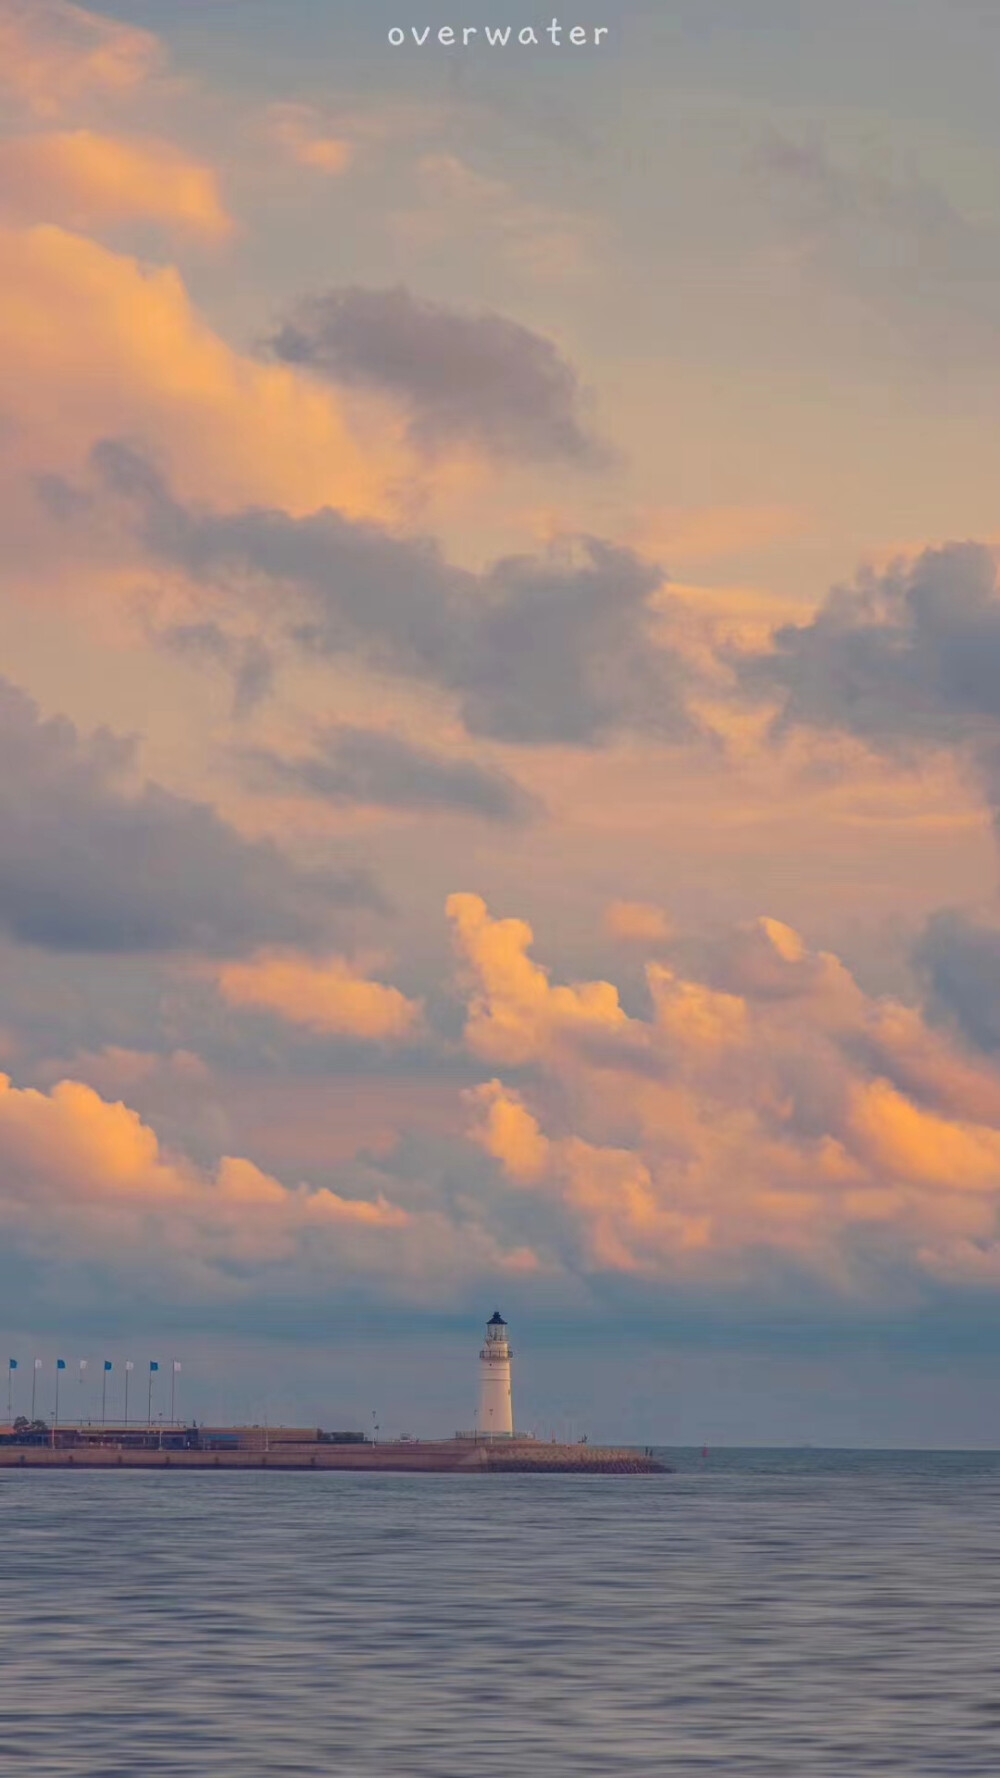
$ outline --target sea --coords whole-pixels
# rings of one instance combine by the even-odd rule
[[[0,1771],[41,1778],[514,1778],[693,1778],[704,1773],[766,1778],[996,1778],[1000,1771],[1000,1454],[730,1450],[662,1453],[676,1473],[650,1477],[0,1471]]]

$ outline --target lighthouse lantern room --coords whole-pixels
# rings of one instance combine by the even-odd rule
[[[478,1431],[488,1437],[513,1437],[513,1424],[511,1378],[511,1352],[507,1335],[507,1324],[496,1310],[487,1325],[485,1341],[480,1353],[480,1401]]]

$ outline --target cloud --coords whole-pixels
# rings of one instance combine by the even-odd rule
[[[772,652],[750,658],[744,669],[748,683],[775,690],[782,699],[782,723],[841,729],[884,747],[911,740],[950,743],[976,736],[978,725],[995,723],[1000,716],[1000,600],[993,554],[983,545],[964,543],[927,551],[914,562],[899,564],[880,576],[865,573],[854,586],[836,588],[809,624],[784,626],[775,632]]]
[[[73,1211],[84,1211],[96,1238],[108,1232],[109,1214],[116,1218],[120,1246],[158,1239],[168,1256],[184,1250],[196,1235],[202,1237],[199,1258],[207,1270],[218,1261],[264,1261],[291,1240],[333,1227],[398,1228],[407,1222],[406,1212],[385,1202],[347,1201],[328,1191],[290,1191],[245,1160],[225,1156],[213,1177],[202,1173],[184,1159],[163,1154],[155,1134],[125,1103],[107,1103],[90,1087],[71,1079],[58,1082],[48,1094],[14,1087],[8,1077],[0,1075],[0,1154],[3,1164],[0,1216],[9,1228],[40,1223],[56,1208],[74,1223],[77,1242],[85,1233],[85,1221]]]
[[[473,1131],[474,1139],[499,1162],[507,1176],[523,1187],[543,1183],[556,1193],[573,1224],[575,1264],[585,1271],[636,1273],[645,1269],[644,1257],[653,1245],[681,1250],[704,1245],[708,1219],[692,1222],[674,1213],[659,1199],[647,1166],[639,1154],[624,1148],[601,1147],[574,1137],[550,1141],[518,1096],[494,1081],[467,1093],[467,1102],[481,1113],[481,1122]]]
[[[580,392],[576,373],[550,340],[496,313],[466,313],[420,298],[402,286],[383,291],[346,286],[300,302],[269,344],[276,357],[303,366],[346,386],[371,386],[399,398],[409,408],[412,441],[422,448],[467,443],[502,457],[597,461],[601,454],[579,419]]]
[[[981,1049],[989,1052],[1000,1050],[1000,930],[994,925],[980,922],[956,910],[941,910],[930,919],[915,948],[915,961],[927,979],[933,1006],[955,1022],[964,1035]]]
[[[602,982],[552,988],[547,972],[527,955],[534,936],[528,923],[516,919],[494,920],[480,896],[459,893],[449,896],[446,911],[453,924],[455,944],[462,966],[462,978],[471,990],[466,1038],[474,1053],[491,1060],[517,1064],[534,1058],[564,1032],[585,1029],[599,1033],[622,1028],[627,1022],[614,985]]]
[[[309,876],[296,871],[270,843],[246,841],[207,805],[189,801],[149,782],[134,792],[125,786],[135,764],[135,745],[101,730],[87,740],[63,717],[44,720],[30,698],[7,682],[0,681],[0,734],[5,768],[0,788],[0,926],[20,941],[54,949],[105,952],[196,950],[237,954],[260,943],[314,940],[329,931],[337,907],[372,901],[373,890],[360,875]]]
[[[152,221],[175,231],[217,242],[229,238],[235,226],[222,204],[215,173],[166,141],[126,139],[80,130],[33,135],[0,142],[0,205],[8,214],[82,230],[138,221]]]
[[[453,152],[433,152],[420,155],[413,166],[413,189],[388,219],[388,226],[411,264],[425,256],[436,269],[443,249],[455,242],[465,255],[472,251],[480,264],[498,267],[535,287],[538,283],[560,284],[594,278],[601,270],[602,256],[611,250],[604,226],[589,211],[566,209],[522,194],[512,183],[479,172]],[[423,116],[443,134],[453,134],[454,98],[444,118]],[[411,105],[406,109],[412,124],[421,120]],[[390,112],[386,121],[392,130],[395,120]]]
[[[648,965],[649,1018],[628,1017],[611,982],[558,985],[528,955],[532,931],[523,921],[492,919],[479,897],[451,899],[468,1010],[466,1046],[501,1072],[467,1094],[471,1134],[530,1212],[537,1251],[583,1274],[625,1273],[699,1289],[721,1283],[771,1289],[776,1276],[882,1302],[919,1294],[931,1279],[971,1282],[974,1253],[985,1276],[1000,1255],[1000,1076],[905,1005],[867,997],[836,957],[810,951],[797,933],[773,919],[754,922],[722,947],[714,962],[718,977],[740,977],[742,992]]]
[[[632,543],[654,559],[669,560],[673,566],[682,563],[706,564],[730,557],[758,553],[800,536],[806,527],[806,513],[790,506],[754,505],[683,507],[666,505],[638,508],[627,514],[627,534]],[[764,604],[766,597],[762,589],[753,589],[757,605]],[[721,589],[713,587],[711,591],[717,596]]]
[[[212,1170],[197,1167],[185,1156],[162,1148],[154,1131],[125,1103],[110,1103],[82,1082],[64,1079],[47,1093],[17,1087],[0,1075],[0,1226],[7,1255],[42,1263],[64,1300],[68,1289],[85,1295],[89,1275],[121,1302],[199,1300],[215,1305],[244,1299],[258,1304],[268,1295],[322,1300],[332,1288],[407,1301],[454,1299],[471,1279],[523,1276],[538,1264],[525,1246],[505,1247],[484,1225],[449,1215],[442,1206],[410,1209],[386,1195],[384,1178],[368,1171],[363,1189],[348,1195],[328,1187],[288,1186],[243,1157],[224,1156]]]
[[[506,1089],[498,1079],[468,1090],[465,1101],[479,1114],[473,1137],[495,1159],[501,1163],[506,1175],[518,1185],[534,1185],[545,1178],[551,1160],[551,1143],[543,1135],[536,1120],[517,1096]]]
[[[1000,1190],[1000,1131],[947,1119],[918,1106],[888,1082],[879,1079],[857,1090],[851,1114],[853,1126],[863,1147],[867,1147],[877,1168],[894,1179],[926,1184],[939,1191],[984,1192],[996,1198]]]
[[[709,967],[713,981],[729,990],[763,999],[801,1000],[805,996],[822,996],[828,1005],[841,1001],[853,1008],[859,993],[849,973],[832,953],[810,951],[800,935],[786,924],[772,918],[762,917],[741,926],[717,944]]]
[[[651,601],[660,584],[660,573],[630,552],[588,539],[577,564],[526,557],[501,560],[482,578],[479,607],[460,642],[451,678],[462,694],[462,712],[470,731],[528,743],[594,744],[620,729],[636,727],[669,739],[690,738],[694,731],[684,703],[688,672],[680,656],[653,638]]]
[[[323,962],[313,962],[291,954],[264,953],[246,962],[222,965],[216,977],[221,994],[232,1006],[264,1008],[283,1020],[324,1035],[356,1038],[365,1042],[394,1043],[414,1035],[422,1009],[395,988],[368,978],[342,957],[332,957]]]
[[[951,750],[971,767],[995,811],[1000,810],[1000,597],[994,553],[982,544],[968,542],[925,551],[916,560],[898,563],[883,574],[863,573],[853,586],[835,588],[808,624],[778,627],[767,650],[730,656],[745,687],[778,698],[777,734],[797,726],[853,734],[878,751],[904,761],[932,748]]]
[[[710,1054],[741,1046],[745,1039],[748,1019],[746,1002],[738,995],[719,991],[703,983],[683,979],[665,965],[651,963],[647,968],[647,981],[654,1008],[657,1029],[685,1054]]]
[[[628,901],[614,901],[606,907],[604,919],[605,927],[611,937],[630,943],[662,943],[672,936],[671,922],[664,910],[651,904]]]
[[[274,656],[259,636],[234,635],[215,621],[204,620],[199,622],[167,624],[159,628],[150,624],[149,632],[154,644],[181,657],[220,666],[231,674],[233,690],[233,716],[239,720],[251,713],[272,692],[275,676]]]
[[[818,236],[841,235],[862,246],[866,230],[919,243],[925,254],[936,246],[949,255],[957,247],[968,250],[977,237],[975,229],[942,191],[917,175],[911,168],[902,174],[888,165],[839,163],[821,138],[795,138],[773,129],[759,144],[754,159],[755,168],[765,176],[772,190],[783,190],[796,206],[794,215],[801,232]]]
[[[93,1088],[105,1098],[111,1094],[130,1093],[151,1083],[164,1081],[185,1086],[205,1084],[211,1076],[203,1061],[194,1052],[178,1049],[166,1054],[131,1049],[118,1045],[107,1045],[98,1051],[77,1053],[72,1063],[72,1076]],[[50,1075],[49,1084],[54,1085],[66,1078],[70,1071],[62,1064],[45,1064],[42,1071]]]
[[[6,345],[0,366],[0,408],[12,422],[0,439],[0,461],[33,472],[78,476],[96,437],[123,435],[151,447],[182,493],[219,502],[269,500],[298,513],[330,500],[346,513],[384,516],[392,509],[386,481],[400,469],[399,454],[363,450],[352,437],[333,392],[283,366],[262,364],[235,351],[199,316],[176,269],[151,266],[53,225],[0,231],[0,321]]]
[[[248,751],[242,756],[251,782],[292,794],[313,797],[336,804],[354,804],[413,811],[444,810],[504,823],[526,820],[536,807],[533,800],[509,775],[470,759],[447,756],[416,745],[393,733],[341,724],[324,732],[315,753],[287,758],[266,750]]]
[[[981,206],[962,204],[961,184],[954,181],[957,199],[936,176],[928,177],[908,154],[905,160],[896,152],[833,153],[821,136],[796,138],[773,130],[759,146],[753,164],[766,183],[769,201],[778,205],[783,234],[782,268],[786,275],[815,268],[823,279],[863,292],[865,309],[892,317],[892,330],[882,329],[882,353],[898,352],[901,343],[912,348],[912,329],[916,328],[924,363],[940,355],[953,371],[956,352],[991,346],[995,335],[996,290],[1000,269],[1000,232]]]
[[[149,32],[63,0],[0,0],[0,83],[39,115],[52,116],[88,98],[109,99],[128,94],[148,80],[162,62],[161,42]]]
[[[278,145],[296,164],[327,176],[340,176],[352,165],[354,158],[354,144],[348,137],[331,135],[324,130],[315,109],[303,104],[287,102],[271,104],[267,109],[266,129],[269,139]]]
[[[941,1289],[993,1288],[1000,1277],[1000,1072],[907,1006],[867,996],[843,968],[774,920],[758,922],[721,949],[743,972],[743,992],[650,964],[648,1014],[630,1017],[611,982],[560,983],[530,955],[531,929],[522,920],[494,920],[477,896],[452,897],[469,1059],[485,1064],[483,1078],[419,1132],[402,1094],[374,1155],[366,1117],[330,1165],[314,1139],[308,1155],[325,1172],[322,1185],[291,1184],[220,1143],[224,1159],[202,1167],[163,1143],[135,1110],[111,1098],[137,1095],[178,1134],[189,1125],[189,1096],[219,1090],[192,1054],[156,1057],[115,1049],[77,1058],[81,1074],[35,1091],[0,1082],[0,1230],[6,1251],[72,1267],[78,1284],[90,1264],[153,1295],[311,1299],[332,1286],[378,1300],[456,1300],[486,1278],[536,1278],[582,1302],[619,1281],[690,1296],[727,1290],[814,1304],[822,1294],[887,1310]],[[415,1004],[337,957],[322,961],[270,950],[215,975],[230,1001],[268,1008],[305,1028],[391,1042],[417,1033]],[[271,1124],[287,1081],[256,1116],[261,1131]],[[48,1085],[57,1065],[44,1063],[38,1077]]]
[[[354,655],[379,670],[404,674],[456,694],[465,724],[471,733],[528,744],[594,745],[619,729],[638,728],[673,741],[696,732],[685,703],[691,673],[682,655],[658,634],[666,618],[660,571],[628,551],[590,538],[546,557],[505,557],[480,576],[450,565],[431,540],[398,538],[374,524],[358,522],[329,507],[299,519],[267,507],[220,513],[178,501],[149,461],[119,440],[97,445],[92,460],[104,487],[132,505],[146,548],[207,585],[239,585],[242,608],[256,586],[282,587],[289,626],[300,645],[313,654]],[[289,594],[299,595],[295,619]]]

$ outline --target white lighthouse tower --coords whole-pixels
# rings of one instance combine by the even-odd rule
[[[488,1437],[509,1437],[513,1435],[510,1349],[507,1337],[507,1324],[496,1310],[487,1325],[485,1341],[480,1353],[480,1399],[478,1431]]]

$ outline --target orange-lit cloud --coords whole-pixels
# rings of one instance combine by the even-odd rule
[[[224,965],[218,972],[218,986],[230,1005],[267,1009],[287,1022],[326,1035],[344,1036],[372,1042],[395,1042],[412,1035],[420,1017],[420,1007],[396,989],[357,972],[346,959],[335,957],[318,964],[293,955],[272,953],[262,955],[247,963]]]
[[[0,1075],[0,1133],[7,1167],[15,1178],[43,1190],[50,1177],[66,1178],[68,1189],[82,1197],[95,1192],[105,1197],[138,1191],[164,1200],[174,1199],[182,1189],[181,1176],[161,1159],[155,1134],[122,1103],[106,1104],[90,1087],[69,1080],[58,1083],[50,1095],[14,1088],[8,1077]]]
[[[413,1211],[391,1200],[381,1188],[349,1197],[329,1187],[285,1186],[246,1158],[227,1156],[211,1172],[162,1149],[154,1132],[125,1104],[109,1103],[81,1082],[63,1080],[48,1093],[18,1088],[0,1075],[0,1226],[7,1242],[48,1260],[100,1259],[102,1266],[139,1267],[149,1289],[227,1296],[246,1292],[249,1279],[276,1265],[298,1267],[301,1286],[325,1290],[334,1276],[365,1278],[411,1298],[450,1287],[467,1274],[524,1275],[540,1264],[529,1246],[500,1242],[485,1226],[462,1225],[434,1206]]]
[[[707,1050],[740,1044],[745,1038],[747,1019],[747,1004],[740,996],[717,991],[702,983],[681,979],[675,972],[660,964],[650,964],[647,969],[647,980],[654,1007],[657,1028],[686,1051]]]
[[[887,1081],[877,1080],[856,1091],[852,1121],[862,1147],[867,1147],[875,1164],[891,1177],[958,1191],[980,1191],[995,1195],[1000,1191],[1000,1131],[955,1121],[918,1106]]]
[[[0,84],[42,116],[54,116],[84,99],[121,96],[141,85],[159,66],[163,57],[160,42],[153,34],[64,0],[0,0]]]
[[[110,1209],[118,1209],[136,1231],[141,1220],[156,1218],[168,1247],[193,1247],[197,1257],[199,1236],[208,1236],[207,1247],[246,1253],[252,1241],[265,1251],[268,1233],[283,1246],[315,1221],[398,1229],[408,1221],[404,1212],[384,1200],[355,1202],[328,1191],[315,1195],[302,1186],[289,1190],[244,1159],[224,1156],[214,1176],[200,1171],[184,1158],[164,1154],[154,1132],[125,1103],[107,1103],[90,1087],[73,1080],[60,1081],[49,1093],[15,1088],[7,1076],[0,1076],[0,1153],[3,1157],[4,1186],[0,1192],[0,1219],[31,1224],[46,1204],[60,1206],[69,1215],[76,1206],[102,1221]],[[267,1210],[268,1228],[249,1230],[240,1219]]]
[[[39,226],[26,231],[0,230],[0,323],[6,344],[0,369],[0,407],[18,423],[7,441],[16,461],[32,468],[78,474],[97,438],[123,436],[146,442],[180,489],[199,498],[269,502],[299,514],[329,503],[352,515],[383,514],[389,506],[385,481],[402,459],[364,451],[350,432],[336,397],[283,366],[261,364],[233,350],[199,317],[175,268],[151,268],[59,227]]]
[[[564,1030],[588,1029],[598,1032],[621,1028],[626,1021],[615,986],[602,982],[552,988],[546,971],[527,955],[534,934],[526,923],[517,919],[492,920],[481,897],[457,893],[448,899],[447,912],[453,923],[457,947],[471,991],[466,1038],[476,1055],[511,1064],[531,1059]]]
[[[513,1189],[550,1206],[557,1248],[567,1264],[668,1278],[747,1279],[781,1256],[831,1288],[876,1291],[883,1267],[916,1273],[947,1269],[957,1240],[969,1270],[970,1243],[1000,1241],[1000,1103],[995,1076],[926,1028],[914,1010],[866,997],[836,957],[809,951],[798,934],[777,920],[756,921],[715,952],[714,982],[683,978],[654,961],[647,968],[651,1018],[627,1017],[608,982],[559,987],[526,955],[531,933],[522,921],[493,921],[476,897],[460,897],[454,906],[469,996],[468,1047],[497,1065],[532,1066],[528,1084],[494,1079],[469,1093],[473,1139],[493,1158]]]
[[[84,129],[38,134],[0,141],[0,205],[6,212],[31,221],[60,224],[72,229],[87,229],[145,220],[212,241],[226,240],[235,227],[222,202],[215,173],[166,141],[118,138]]]
[[[498,1079],[469,1091],[465,1099],[480,1114],[474,1137],[502,1166],[507,1176],[519,1184],[531,1185],[543,1179],[550,1164],[552,1145],[542,1133],[537,1120],[517,1095],[505,1089]]]
[[[994,1072],[924,1025],[915,1010],[866,996],[835,958],[813,952],[782,922],[758,921],[715,949],[708,981],[649,965],[649,1016],[626,1014],[611,983],[559,984],[529,956],[530,928],[519,920],[493,920],[477,896],[452,898],[469,1013],[466,1046],[491,1065],[488,1076],[434,1121],[434,1142],[470,1142],[495,1170],[492,1188],[453,1191],[389,1135],[360,1161],[357,1146],[338,1151],[335,1175],[317,1186],[285,1183],[251,1158],[229,1155],[209,1170],[164,1147],[143,1117],[76,1078],[57,1081],[47,1093],[0,1082],[0,1226],[33,1252],[112,1253],[179,1270],[191,1288],[211,1290],[219,1268],[257,1275],[273,1264],[294,1267],[304,1289],[320,1264],[348,1269],[376,1292],[416,1294],[482,1274],[577,1279],[608,1271],[652,1282],[716,1288],[797,1276],[813,1289],[881,1299],[928,1276],[981,1283],[1000,1273],[1000,1099]],[[267,957],[221,976],[223,991],[234,1004],[266,1006],[303,1027],[372,1039],[407,1035],[416,1009],[396,991],[331,965]],[[87,1078],[166,1110],[176,1091],[212,1089],[202,1063],[185,1052],[158,1060],[132,1051],[110,1050],[77,1060]],[[399,1137],[408,1126],[405,1099],[396,1099]]]
[[[570,1214],[573,1223],[569,1238],[584,1269],[634,1272],[661,1267],[665,1252],[675,1255],[709,1245],[711,1229],[708,1215],[674,1210],[657,1189],[644,1157],[632,1149],[597,1145],[575,1137],[549,1140],[518,1094],[494,1081],[466,1095],[470,1104],[481,1113],[481,1121],[473,1127],[473,1138],[500,1163],[506,1175],[521,1186],[546,1185]]]

